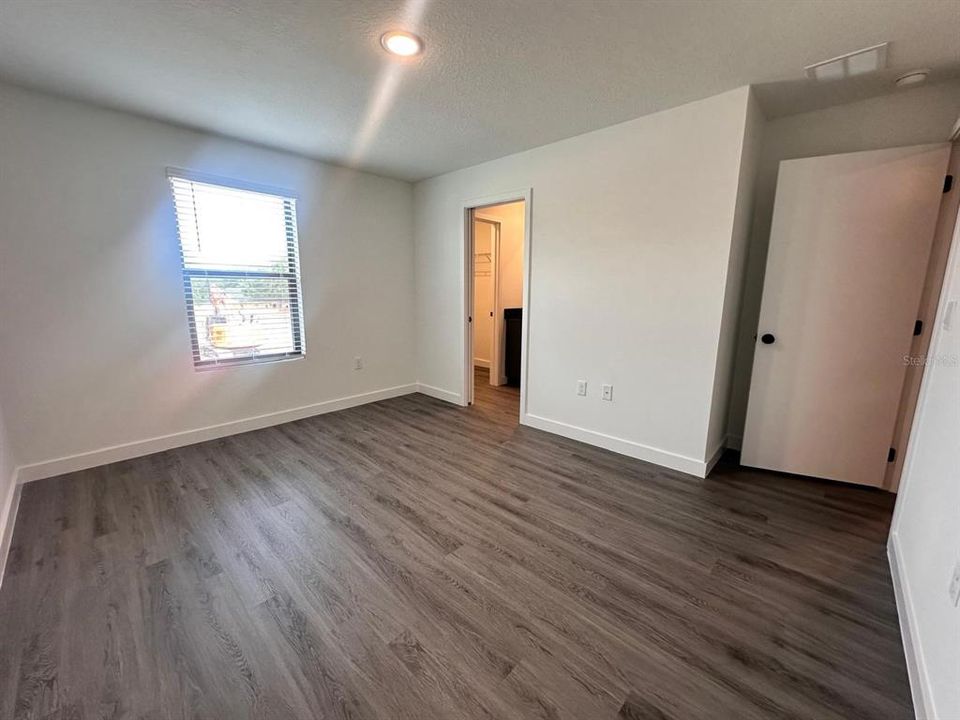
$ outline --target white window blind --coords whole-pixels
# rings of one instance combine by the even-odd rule
[[[303,356],[304,348],[295,199],[278,193],[232,186],[171,171],[169,176],[176,213],[182,261],[183,280],[194,365],[198,368],[241,363],[263,362]]]

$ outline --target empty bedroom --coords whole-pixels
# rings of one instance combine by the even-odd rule
[[[0,720],[193,719],[511,720],[960,719],[960,3],[941,0],[0,0]]]

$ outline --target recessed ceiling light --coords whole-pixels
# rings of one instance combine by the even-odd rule
[[[919,70],[911,71],[897,78],[896,83],[897,87],[904,87],[919,84],[925,81],[930,73],[929,69],[921,69]]]
[[[381,45],[388,53],[403,57],[410,57],[419,54],[422,50],[423,44],[420,38],[411,33],[403,31],[390,31],[382,35],[381,40]]]
[[[863,74],[882,69],[886,66],[887,54],[889,43],[885,42],[880,44],[859,50],[807,66],[805,70],[808,77],[820,81],[829,81]]]

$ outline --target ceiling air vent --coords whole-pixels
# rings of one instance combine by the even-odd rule
[[[808,78],[820,81],[835,80],[864,74],[884,69],[886,65],[889,41],[804,67]]]

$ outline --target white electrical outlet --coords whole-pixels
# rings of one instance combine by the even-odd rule
[[[609,384],[603,384],[602,387],[602,391],[601,396],[603,400],[608,401],[612,401],[613,390],[613,386]]]
[[[951,601],[954,606],[957,606],[960,601],[960,560],[958,560],[954,567],[949,589],[949,594]]]
[[[586,396],[587,392],[587,382],[584,380],[577,380],[577,396]]]
[[[354,358],[354,370],[363,370],[363,361],[362,357],[358,356]]]

